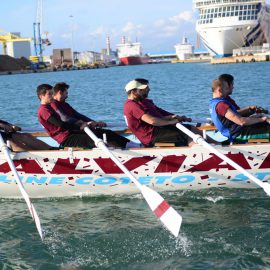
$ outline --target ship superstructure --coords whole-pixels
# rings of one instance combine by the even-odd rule
[[[193,7],[199,11],[199,17],[196,24],[196,30],[207,48],[208,48],[212,55],[219,56],[228,56],[232,55],[232,51],[237,48],[261,45],[265,42],[269,42],[269,26],[270,10],[265,0],[193,0]]]

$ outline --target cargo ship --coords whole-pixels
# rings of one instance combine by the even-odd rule
[[[207,0],[193,0],[193,7],[199,11],[199,17],[196,23],[196,30],[204,44],[213,56],[218,57],[231,56],[234,50],[242,47],[248,47],[261,45],[270,42],[270,6],[266,4],[266,0],[215,0],[211,1]]]
[[[117,44],[117,52],[119,60],[121,65],[133,65],[148,64],[150,59],[149,56],[143,54],[142,46],[141,43],[137,42],[134,43],[130,41],[126,42],[124,37],[123,36],[121,44]]]

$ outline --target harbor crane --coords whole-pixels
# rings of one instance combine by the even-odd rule
[[[16,35],[5,31],[0,29],[0,43],[4,44],[3,45],[3,54],[6,55],[7,55],[7,43],[12,42],[18,42],[27,41],[31,41],[34,39],[30,38],[22,38]]]
[[[51,43],[48,38],[48,32],[45,32],[45,38],[42,38],[42,26],[43,4],[43,0],[37,0],[37,9],[36,20],[33,24],[34,34],[34,44],[35,54],[38,59],[39,64],[40,63],[43,63],[43,56],[44,46],[48,46],[52,44]]]

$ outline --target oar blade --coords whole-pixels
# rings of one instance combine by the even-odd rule
[[[182,221],[182,217],[178,214],[174,208],[170,207],[164,214],[160,219],[161,221],[168,230],[176,237],[178,237],[181,226]]]
[[[262,183],[263,188],[265,192],[266,192],[269,197],[270,195],[270,184],[268,183]]]
[[[40,236],[42,241],[43,241],[43,234],[40,220],[36,211],[33,204],[31,202],[31,209],[30,211],[33,219],[36,225],[36,227]]]
[[[160,220],[167,229],[176,237],[178,236],[180,229],[182,221],[182,217],[181,216],[174,208],[170,206],[168,202],[161,197],[158,193],[151,189],[146,186],[142,186],[142,194],[147,202],[149,206],[154,213]]]

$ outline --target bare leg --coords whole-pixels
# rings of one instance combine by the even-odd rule
[[[12,151],[17,152],[27,151],[31,150],[30,148],[23,144],[19,142],[14,141],[13,139],[9,139],[10,145],[12,149]]]
[[[30,134],[26,133],[13,133],[12,136],[11,145],[14,144],[15,145],[15,149],[12,149],[15,151],[16,148],[21,150],[17,150],[18,151],[40,150],[48,150],[52,147],[51,146],[40,140],[36,138]]]

